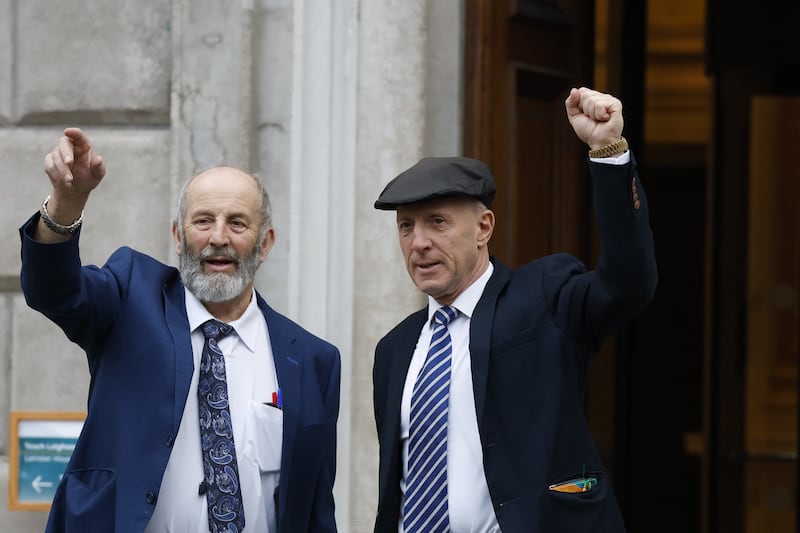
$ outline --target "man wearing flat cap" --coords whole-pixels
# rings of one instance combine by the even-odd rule
[[[490,207],[496,190],[490,170],[480,161],[461,157],[425,158],[392,180],[374,203],[377,209],[395,210],[400,245],[408,272],[417,287],[428,296],[428,306],[406,318],[377,343],[373,373],[374,409],[380,448],[378,508],[375,533],[482,533],[625,532],[625,528],[607,476],[586,425],[583,408],[588,366],[605,339],[638,313],[653,297],[657,276],[647,205],[634,160],[623,137],[622,104],[615,97],[585,88],[572,89],[564,105],[576,135],[587,144],[602,248],[597,268],[589,271],[578,259],[566,254],[549,255],[512,270],[490,256],[488,248],[496,220]]]

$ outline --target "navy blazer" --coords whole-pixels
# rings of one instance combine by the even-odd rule
[[[596,269],[590,272],[575,258],[566,254],[550,255],[512,270],[493,258],[494,271],[475,309],[470,324],[470,353],[474,397],[486,479],[495,514],[503,533],[603,532],[616,533],[625,529],[608,480],[584,419],[584,394],[591,355],[597,351],[604,339],[641,310],[654,294],[657,276],[645,195],[633,163],[621,166],[589,163],[595,184],[595,201],[603,249]],[[399,429],[401,398],[412,354],[429,313],[425,308],[409,316],[377,344],[373,373],[375,417],[380,447],[378,512],[374,529],[376,533],[396,533],[400,512],[401,445]],[[547,490],[550,485],[584,475],[598,478],[598,485],[584,493],[563,493]],[[633,186],[641,203],[636,209]]]
[[[38,213],[20,229],[22,244],[22,287],[27,303],[61,327],[69,339],[85,349],[91,376],[85,425],[54,498],[46,531],[51,532],[113,531],[118,533],[143,531],[153,513],[161,482],[181,420],[193,372],[193,359],[184,289],[177,270],[129,248],[119,248],[102,268],[80,265],[77,236],[63,243],[41,244],[30,238]],[[283,395],[283,441],[276,514],[279,532],[335,532],[333,492],[340,379],[340,357],[337,349],[270,308],[259,294],[256,299],[268,325],[276,371]],[[187,480],[187,490],[196,491],[200,480]]]

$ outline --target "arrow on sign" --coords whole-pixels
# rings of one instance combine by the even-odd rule
[[[42,488],[49,488],[53,486],[53,482],[42,481],[42,476],[38,475],[32,482],[32,487],[37,493],[41,493]]]

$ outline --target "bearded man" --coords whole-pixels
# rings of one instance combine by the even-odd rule
[[[183,188],[172,232],[180,262],[177,270],[127,247],[119,248],[102,267],[81,265],[78,246],[83,210],[90,195],[106,175],[106,166],[82,130],[68,127],[55,148],[45,156],[45,169],[53,188],[38,212],[19,229],[22,242],[22,287],[27,303],[53,321],[86,353],[91,379],[85,425],[54,497],[46,532],[189,532],[336,532],[333,495],[340,382],[339,350],[270,308],[254,287],[254,276],[275,242],[268,194],[256,176],[232,167],[215,167],[192,177]]]

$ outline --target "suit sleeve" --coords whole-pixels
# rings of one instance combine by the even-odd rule
[[[572,338],[596,351],[604,340],[637,314],[652,299],[657,283],[657,273],[652,232],[649,223],[648,204],[633,155],[630,163],[623,165],[613,165],[593,162],[589,163],[594,185],[595,208],[601,239],[601,251],[597,267],[588,273],[573,261],[555,261],[545,277],[544,286],[548,298],[553,304],[557,322]]]
[[[81,266],[78,246],[80,230],[69,240],[58,243],[39,243],[32,238],[32,229],[37,222],[39,215],[35,214],[20,228],[22,265],[21,272],[21,284],[23,293],[29,306],[43,314],[63,329],[69,339],[91,353],[95,344],[99,343],[115,317],[126,288],[122,282],[130,268],[130,261],[122,254],[115,254],[102,269],[95,266]]]

